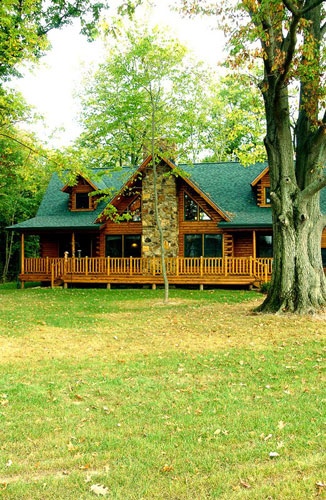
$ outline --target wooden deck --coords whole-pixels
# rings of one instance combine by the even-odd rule
[[[120,284],[163,284],[162,267],[161,258],[90,258],[24,258],[22,262],[22,270],[19,278],[23,287],[24,281],[39,281],[50,282],[52,287],[59,283],[104,283],[108,285],[115,283]],[[246,285],[257,284],[269,281],[272,271],[272,259],[268,258],[261,259],[229,257],[221,258],[187,258],[178,257],[165,259],[168,277],[170,284],[227,285]]]

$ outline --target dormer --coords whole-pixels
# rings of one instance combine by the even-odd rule
[[[271,207],[270,190],[270,184],[269,167],[266,167],[254,180],[251,184],[251,186],[254,190],[256,194],[257,205],[261,207]]]
[[[97,200],[95,196],[90,196],[90,193],[97,191],[97,187],[89,180],[85,178],[81,175],[78,175],[76,184],[72,186],[67,183],[62,189],[61,191],[69,193],[69,210],[78,212],[85,211],[91,211],[95,209],[97,204]]]

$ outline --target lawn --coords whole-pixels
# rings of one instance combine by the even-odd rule
[[[326,498],[325,317],[279,317],[256,315],[251,312],[263,297],[255,292],[227,290],[171,290],[170,305],[162,305],[163,290],[72,290],[29,288],[20,291],[10,285],[0,287],[0,498],[6,500],[82,500],[100,498],[116,500],[197,500],[213,499],[288,500]]]

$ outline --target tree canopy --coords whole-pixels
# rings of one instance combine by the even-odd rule
[[[105,166],[117,164],[138,164],[149,141],[151,126],[151,109],[150,100],[144,84],[144,66],[150,67],[160,80],[160,102],[156,106],[161,115],[157,122],[157,134],[171,139],[177,144],[179,159],[186,161],[197,161],[205,157],[210,160],[217,161],[241,158],[245,162],[249,152],[261,159],[264,128],[262,108],[259,95],[254,87],[250,86],[244,91],[239,83],[230,76],[220,81],[214,72],[201,63],[195,62],[187,50],[165,30],[150,30],[143,25],[126,31],[110,49],[105,61],[94,74],[88,75],[85,87],[80,94],[82,105],[81,121],[84,131],[79,140],[79,145],[92,149],[93,162]]]
[[[110,0],[97,1],[93,0],[48,0],[2,0],[0,4],[0,81],[18,74],[17,65],[24,61],[36,61],[49,47],[47,36],[50,31],[72,23],[73,19],[78,19],[81,26],[81,32],[91,41],[98,32],[97,24],[102,10],[110,6]],[[131,14],[138,2],[127,0],[120,3],[120,12]]]

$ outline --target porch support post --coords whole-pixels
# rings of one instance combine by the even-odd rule
[[[256,259],[256,232],[254,229],[253,234],[253,258]]]
[[[107,283],[106,286],[107,289],[110,290],[111,290],[111,283]]]
[[[72,257],[75,257],[75,234],[76,233],[72,232],[72,242],[71,240]]]
[[[24,233],[21,233],[21,273],[24,274]]]
[[[202,291],[204,290],[204,285],[202,284],[199,285],[199,290]]]
[[[24,274],[25,269],[24,266],[24,257],[25,259],[24,252],[24,233],[21,233],[21,261],[20,265],[21,269],[21,274]],[[24,282],[25,281],[21,280],[21,289],[25,288],[24,287]]]
[[[156,284],[152,284],[152,290],[156,290]]]

